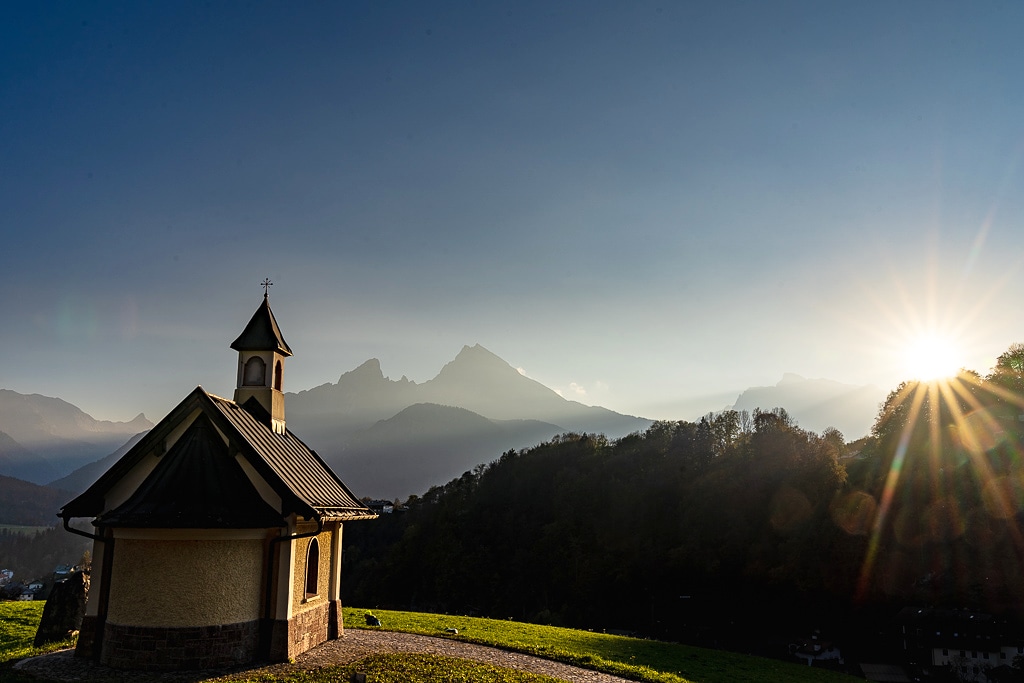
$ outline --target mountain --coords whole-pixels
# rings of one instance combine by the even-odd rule
[[[355,369],[342,375],[336,384],[327,383],[306,391],[286,394],[287,418],[292,429],[307,439],[312,434],[323,430],[330,436],[340,432],[347,434],[367,427],[380,420],[389,418],[401,410],[420,401],[416,391],[417,385],[404,377],[397,382],[384,377],[378,359],[370,359]]]
[[[78,467],[110,453],[132,435],[150,428],[154,425],[141,413],[129,422],[116,422],[96,420],[72,404],[60,399],[36,394],[27,395],[0,388],[0,430],[7,438],[0,437],[0,474],[17,477],[34,483],[41,483],[63,476]]]
[[[30,471],[34,458],[32,453],[6,433],[0,430],[0,472],[8,472],[12,476],[22,474],[23,470]],[[44,463],[47,467],[50,463]]]
[[[445,483],[480,464],[496,459],[506,450],[524,448],[539,443],[564,430],[553,424],[530,420],[492,420],[463,408],[430,404],[416,404],[353,435],[346,449],[339,457],[339,470],[347,484],[356,491],[374,491],[376,496],[390,499],[406,497],[409,493],[423,493],[430,485]]]
[[[58,523],[57,514],[62,506],[73,497],[69,492],[46,486],[42,486],[16,478],[0,475],[0,525],[52,526]]]
[[[48,487],[59,489],[70,492],[73,497],[83,492],[132,447],[147,434],[148,430],[134,435],[117,450],[100,459],[82,466],[65,476],[47,484]]]
[[[785,373],[782,379],[774,386],[749,388],[739,395],[732,409],[753,411],[756,407],[767,410],[777,407],[784,408],[801,428],[819,433],[829,427],[836,427],[849,442],[868,434],[880,407],[886,397],[886,392],[873,385],[858,386],[845,384],[827,379],[808,379],[794,373]]]
[[[554,391],[520,373],[508,363],[480,345],[467,346],[432,379],[419,385],[405,377],[394,381],[384,376],[378,360],[372,359],[340,377],[338,381],[286,396],[288,427],[322,455],[358,495],[395,497],[424,492],[429,486],[445,482],[478,464],[490,462],[506,450],[531,446],[566,431],[602,433],[611,438],[646,429],[652,421],[564,399]]]
[[[472,347],[465,346],[453,361],[445,365],[437,376],[423,384],[424,400],[444,405],[457,405],[494,419],[530,419],[546,421],[560,425],[566,430],[584,433],[602,433],[613,439],[646,428],[652,424],[650,420],[620,414],[604,408],[588,406],[575,401],[568,400],[536,381],[522,375],[508,363],[478,344]]]

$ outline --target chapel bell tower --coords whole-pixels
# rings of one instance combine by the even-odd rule
[[[267,300],[269,288],[272,284],[268,278],[263,284],[265,291],[263,302],[254,314],[241,334],[229,347],[239,352],[236,387],[234,394],[234,403],[242,405],[252,398],[256,399],[269,415],[271,429],[278,433],[285,433],[285,412],[283,388],[283,373],[284,359],[293,353],[285,341]]]

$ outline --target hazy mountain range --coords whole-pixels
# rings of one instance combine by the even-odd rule
[[[564,432],[602,433],[611,438],[646,429],[653,421],[571,401],[523,374],[480,345],[465,348],[432,379],[419,384],[404,377],[396,381],[383,376],[378,360],[372,358],[333,382],[286,396],[288,427],[327,460],[358,496],[400,498],[425,492],[430,486],[442,484],[476,466],[497,459],[504,451],[529,447]],[[59,399],[0,390],[0,474],[72,492],[81,492],[136,442],[153,425],[142,414],[129,422],[96,421],[77,407]],[[733,407],[738,410],[784,406],[802,428],[819,432],[834,425],[850,440],[866,435],[885,393],[877,389],[788,374],[774,387],[753,387],[741,393]]]
[[[647,428],[653,421],[567,400],[554,391],[518,372],[515,368],[480,345],[467,346],[432,379],[418,385],[404,377],[395,381],[383,376],[378,359],[372,359],[340,377],[338,381],[286,396],[286,415],[289,428],[320,453],[358,495],[392,498],[422,493],[432,485],[444,483],[475,466],[496,459],[504,451],[532,446],[557,434],[569,431],[605,434],[613,438]]]
[[[103,457],[124,443],[130,436],[149,429],[154,425],[141,413],[129,422],[97,421],[77,407],[60,399],[35,394],[27,395],[0,388],[0,474],[39,484],[52,481],[77,468]]]
[[[752,387],[742,392],[733,406],[734,410],[752,411],[756,408],[768,409],[782,406],[797,422],[801,428],[819,433],[829,427],[837,428],[849,442],[868,435],[887,392],[873,385],[858,386],[845,384],[826,379],[808,379],[794,373],[785,373],[781,381],[771,387]]]

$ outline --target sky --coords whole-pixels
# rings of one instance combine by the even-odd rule
[[[690,419],[732,403],[746,387],[774,385],[786,373],[890,389],[911,375],[915,340],[924,333],[947,345],[957,365],[985,372],[1011,343],[1024,341],[1020,292],[1024,287],[1024,88],[1020,88],[1024,7],[1021,3],[873,2],[190,2],[5,2],[0,18],[0,388],[63,397],[99,419],[160,418],[197,385],[227,397],[234,389],[236,354],[228,348],[263,299],[262,279],[271,278],[270,302],[294,355],[285,368],[285,390],[297,391],[333,381],[369,358],[379,358],[385,376],[426,382],[465,345],[481,344],[529,376],[572,399],[654,419]]]

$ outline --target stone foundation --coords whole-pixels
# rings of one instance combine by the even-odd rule
[[[318,605],[297,614],[290,621],[278,620],[272,622],[270,626],[270,642],[267,657],[270,661],[287,661],[329,640],[337,639],[343,632],[341,605],[340,601],[326,601]]]
[[[100,663],[111,667],[151,671],[213,668],[247,663],[255,660],[259,634],[258,621],[199,627],[154,627],[124,626],[109,623],[105,624]]]

